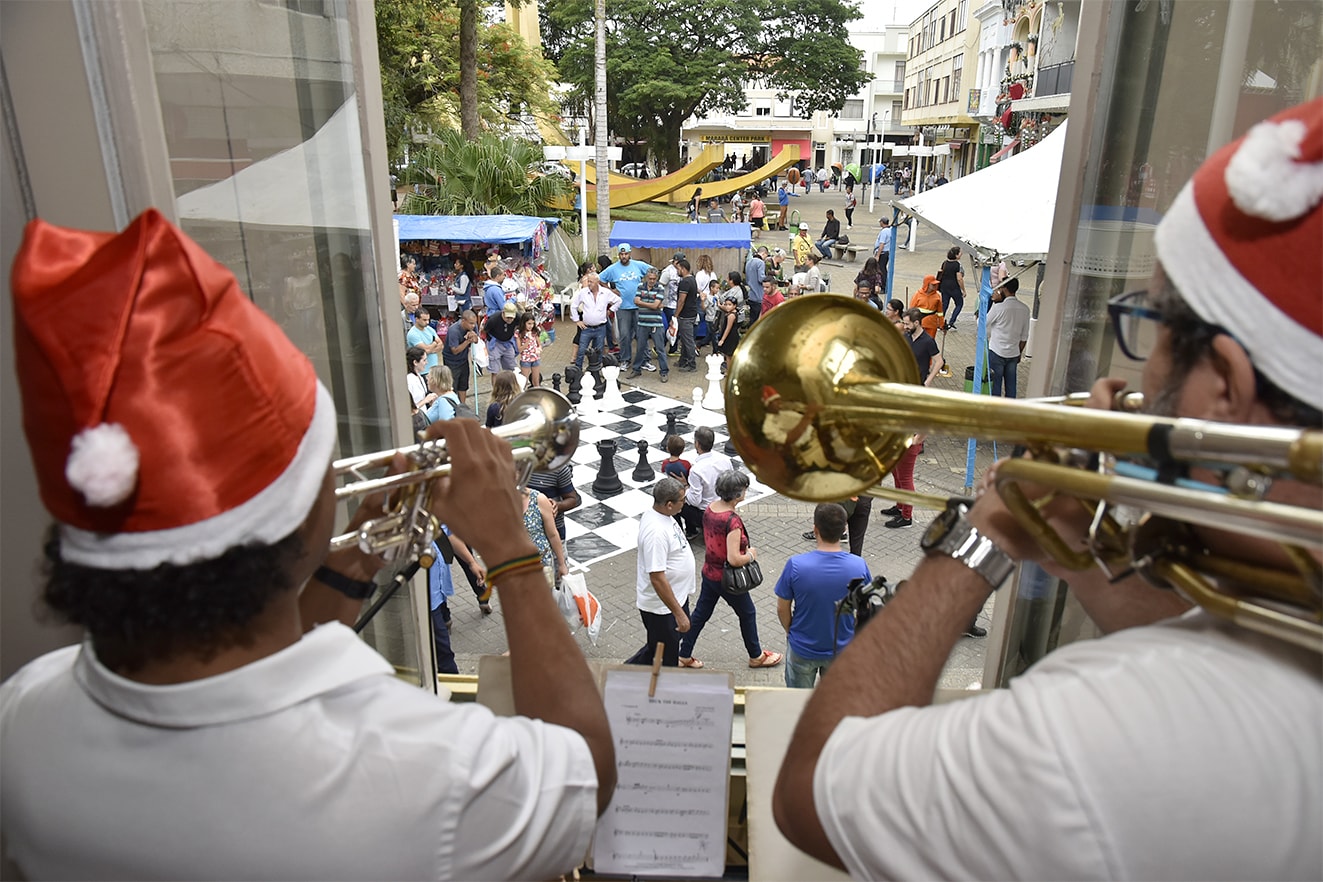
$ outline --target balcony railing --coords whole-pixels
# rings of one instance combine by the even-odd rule
[[[1036,87],[1034,91],[1034,97],[1041,97],[1070,93],[1072,81],[1074,60],[1048,66],[1040,67],[1037,72]]]

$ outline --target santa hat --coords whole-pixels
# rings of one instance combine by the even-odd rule
[[[143,569],[215,558],[235,545],[279,541],[301,525],[319,495],[336,439],[334,406],[308,360],[240,290],[235,277],[154,210],[148,210],[119,235],[59,228],[36,219],[29,224],[12,270],[16,356],[25,428],[43,503],[59,524],[63,560],[102,569]],[[93,317],[92,327],[70,321],[71,316]]]
[[[764,385],[762,389],[761,398],[764,405],[770,404],[773,401],[781,398],[781,394],[771,385]]]
[[[1224,147],[1207,160],[1183,188],[1155,232],[1157,252],[1165,272],[1191,307],[1206,321],[1228,329],[1245,348],[1258,369],[1284,391],[1316,408],[1323,409],[1323,206],[1323,98],[1295,107],[1253,127],[1243,138]]]

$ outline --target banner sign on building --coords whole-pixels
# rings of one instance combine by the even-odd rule
[[[978,111],[981,101],[981,89],[971,89],[969,92],[967,110],[967,114],[971,115],[975,115]]]

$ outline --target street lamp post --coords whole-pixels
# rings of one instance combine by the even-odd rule
[[[873,214],[878,183],[876,174],[874,170],[870,168],[869,207],[869,213]],[[885,133],[889,120],[890,111],[888,110],[883,112],[883,143],[885,143]],[[874,123],[876,119],[876,112],[873,116]],[[874,156],[878,151],[874,151]]]

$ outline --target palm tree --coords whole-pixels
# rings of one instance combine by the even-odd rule
[[[596,196],[598,250],[600,254],[608,254],[610,233],[609,176],[606,65],[606,0],[595,0],[595,133],[597,177]]]
[[[543,215],[556,199],[571,197],[569,182],[560,175],[543,175],[537,170],[543,159],[540,146],[523,140],[503,138],[493,133],[483,133],[471,140],[456,130],[447,130],[438,135],[435,142],[412,154],[403,175],[405,185],[418,184],[421,193],[406,193],[401,206],[403,213],[437,215],[479,215],[498,214]]]

